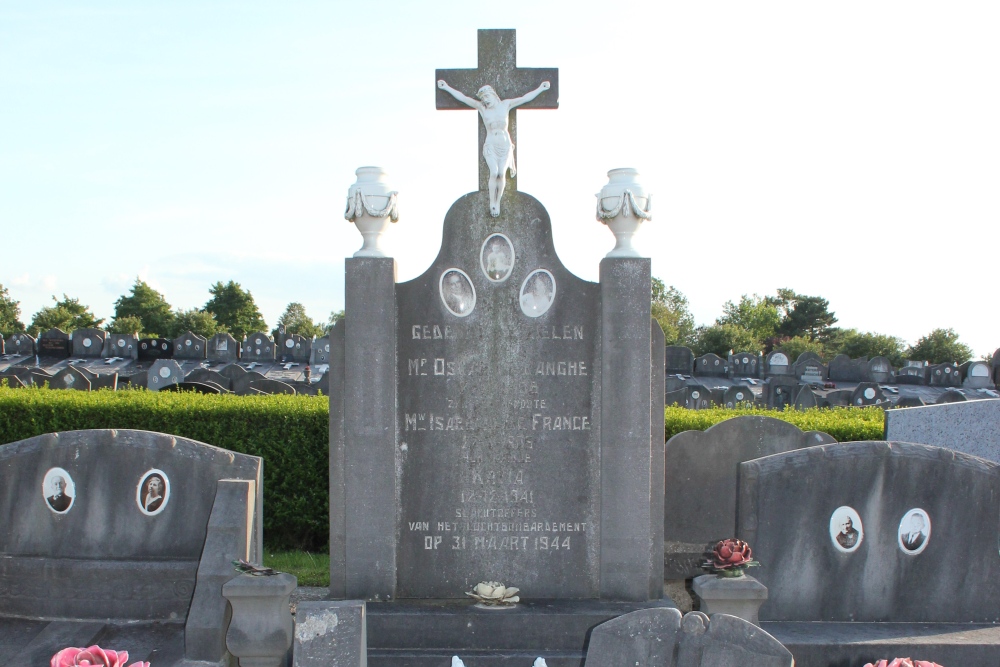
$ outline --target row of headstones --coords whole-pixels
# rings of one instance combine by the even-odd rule
[[[739,384],[727,387],[710,388],[702,384],[686,384],[665,394],[665,405],[676,405],[695,410],[720,406],[728,408],[751,407],[765,407],[775,409],[793,408],[800,410],[816,407],[865,407],[869,406],[894,407],[916,407],[927,405],[920,396],[901,396],[897,394],[889,394],[876,382],[862,382],[851,388],[839,389],[822,394],[813,391],[812,387],[793,376],[772,376],[760,384],[761,391],[758,395],[747,385]],[[962,402],[970,399],[954,388],[941,394],[934,404]]]
[[[58,329],[51,329],[40,335],[37,341],[28,334],[13,334],[5,339],[0,335],[0,355],[21,356],[100,358],[114,358],[146,360],[167,359],[207,360],[221,363],[238,361],[284,361],[315,364],[329,363],[329,336],[311,340],[296,334],[279,334],[277,342],[264,331],[247,336],[240,344],[228,333],[215,334],[210,340],[189,331],[176,339],[154,338],[139,339],[136,334],[116,334],[97,329],[83,329],[68,333]]]
[[[960,365],[953,362],[931,365],[924,362],[910,362],[895,370],[887,358],[882,357],[850,359],[847,355],[837,355],[828,365],[813,352],[802,353],[793,363],[788,354],[779,349],[764,356],[757,353],[745,352],[730,354],[726,360],[712,353],[695,358],[691,349],[683,346],[666,346],[665,375],[692,375],[697,376],[759,379],[780,376],[792,376],[808,384],[822,384],[829,381],[913,384],[950,387],[991,388],[1000,385],[1000,348],[995,352],[991,361],[973,360]]]

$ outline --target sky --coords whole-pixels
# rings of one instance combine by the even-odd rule
[[[954,328],[979,357],[1000,347],[995,285],[1000,197],[1000,3],[992,2],[598,2],[305,2],[39,2],[0,0],[0,282],[21,305],[23,322],[65,292],[107,318],[138,276],[159,290],[175,308],[201,307],[215,281],[235,280],[251,291],[270,327],[293,300],[319,321],[344,305],[344,260],[361,246],[361,236],[342,216],[346,194],[357,166],[380,165],[399,194],[401,218],[383,237],[403,282],[423,273],[439,251],[444,214],[456,199],[477,187],[477,114],[435,111],[434,69],[476,67],[476,28],[516,28],[519,67],[559,67],[560,109],[518,113],[518,187],[543,202],[551,216],[555,246],[564,264],[582,279],[597,280],[600,259],[615,245],[611,233],[594,218],[594,197],[613,167],[635,167],[655,206],[634,244],[652,260],[653,274],[686,295],[697,324],[712,324],[726,301],[785,288],[827,298],[841,326],[898,336],[911,343],[937,327]]]

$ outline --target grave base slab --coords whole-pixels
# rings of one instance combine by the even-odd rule
[[[494,610],[477,608],[473,600],[400,600],[392,602],[367,602],[368,664],[372,667],[426,667],[450,664],[451,656],[458,655],[468,667],[508,664],[529,665],[540,655],[550,667],[580,667],[583,663],[591,629],[605,621],[636,610],[655,607],[676,607],[670,599],[642,602],[614,602],[595,600],[531,600],[520,603],[513,609]]]
[[[860,623],[838,622],[764,622],[759,626],[786,646],[794,656],[796,667],[850,667],[900,657],[931,661],[948,666],[957,665],[1000,666],[1000,625],[964,623]]]

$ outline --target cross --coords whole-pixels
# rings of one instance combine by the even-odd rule
[[[516,31],[512,29],[479,29],[478,34],[478,69],[436,69],[435,74],[436,108],[440,110],[471,109],[444,91],[436,87],[436,81],[443,79],[454,88],[471,97],[484,85],[491,85],[502,99],[515,98],[535,89],[544,81],[551,82],[551,88],[535,99],[519,107],[526,109],[558,109],[558,68],[516,68]],[[489,170],[481,155],[486,138],[486,129],[481,121],[477,124],[479,133],[477,160],[479,167],[479,190],[486,190]],[[511,109],[509,119],[509,133],[517,155],[516,109]],[[508,186],[514,190],[518,189],[516,178],[508,177]]]

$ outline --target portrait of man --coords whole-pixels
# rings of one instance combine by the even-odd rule
[[[830,521],[830,535],[837,549],[844,552],[853,552],[858,548],[863,538],[863,531],[860,518],[855,510],[848,506],[842,506],[833,512]]]
[[[440,285],[442,299],[448,309],[457,316],[465,316],[473,311],[475,304],[475,294],[470,282],[460,270],[452,269],[444,274]]]
[[[529,317],[537,317],[545,313],[550,307],[554,297],[554,279],[545,271],[535,271],[526,281],[522,289],[520,300],[522,312]]]
[[[163,509],[169,498],[169,491],[168,482],[164,473],[159,470],[153,469],[146,472],[141,479],[137,491],[137,503],[145,514],[156,514]]]
[[[899,525],[899,543],[903,550],[910,553],[919,553],[925,547],[929,534],[929,520],[923,510],[915,509],[905,514]]]
[[[63,468],[52,468],[47,473],[43,482],[43,492],[46,502],[52,511],[62,514],[68,511],[74,502],[74,486],[68,473]]]

